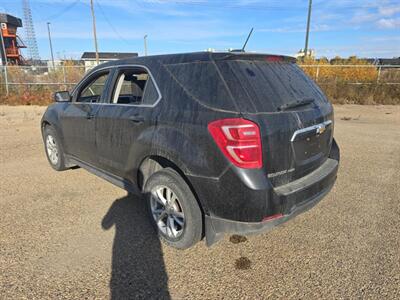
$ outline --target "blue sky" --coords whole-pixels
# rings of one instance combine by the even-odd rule
[[[246,48],[250,51],[255,51],[294,55],[304,44],[308,0],[263,0],[233,0],[229,1],[215,0],[178,0],[174,1],[160,0],[95,0],[99,51],[143,52],[143,35],[148,34],[149,53],[154,54],[199,51],[209,48],[220,49],[237,48],[241,47],[251,27],[254,27],[254,33]],[[314,0],[311,25],[310,48],[315,49],[317,55],[330,57],[356,55],[360,57],[389,57],[400,56],[400,0]],[[51,21],[53,46],[56,57],[68,57],[79,58],[84,51],[94,51],[89,0],[30,0],[35,29],[41,58],[46,59],[50,56],[48,43],[46,22]],[[22,0],[0,0],[0,11],[22,17]]]

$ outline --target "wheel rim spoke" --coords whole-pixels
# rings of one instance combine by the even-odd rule
[[[178,218],[183,219],[184,219],[184,214],[181,212],[178,211],[174,211],[170,214]]]
[[[168,227],[170,232],[173,237],[176,237],[177,233],[176,228],[175,230],[174,219],[170,216],[169,215],[167,220],[168,224]]]
[[[156,199],[160,201],[157,202],[159,202],[163,205],[165,205],[167,203],[167,199],[164,197],[163,192],[163,188],[161,188],[157,190],[156,195]]]
[[[166,199],[168,203],[171,203],[171,200],[173,192],[169,189],[166,189]]]
[[[185,225],[184,224],[183,219],[181,219],[178,217],[174,215],[172,215],[172,217],[176,223],[177,223],[181,226]]]
[[[165,217],[166,215],[167,217],[167,213],[164,211],[162,211],[157,218],[157,222],[158,222],[162,221]]]

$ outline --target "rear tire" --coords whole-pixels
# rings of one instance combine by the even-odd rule
[[[60,141],[54,128],[49,125],[47,125],[44,129],[43,133],[46,156],[52,168],[58,171],[62,171],[67,169],[65,162],[64,153],[60,143]]]
[[[195,197],[187,184],[179,174],[174,170],[170,168],[166,168],[151,175],[146,182],[143,190],[145,196],[150,217],[153,224],[160,238],[165,244],[178,249],[185,249],[189,248],[201,240],[203,224],[202,217],[202,213]]]

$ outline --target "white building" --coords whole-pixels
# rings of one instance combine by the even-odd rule
[[[110,61],[128,58],[137,57],[139,53],[131,53],[109,52],[99,52],[99,64]],[[85,67],[85,71],[87,71],[91,69],[97,65],[96,60],[96,53],[94,52],[84,52],[82,55],[81,59],[84,63]]]
[[[305,53],[303,49],[300,49],[295,55],[296,58],[300,58],[305,56]],[[307,54],[308,57],[315,58],[315,50],[311,49],[308,49]]]

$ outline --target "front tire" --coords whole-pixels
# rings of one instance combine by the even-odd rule
[[[45,150],[47,158],[52,168],[58,171],[66,170],[64,154],[60,142],[56,133],[54,129],[49,125],[44,128],[43,134],[44,138]]]
[[[166,168],[151,175],[145,184],[144,191],[148,209],[151,220],[161,240],[168,245],[178,249],[185,249],[189,248],[201,240],[203,224],[202,223],[202,213],[195,197],[187,184],[177,172],[170,168]]]

